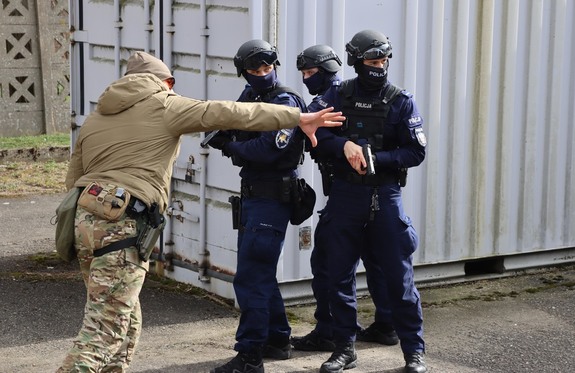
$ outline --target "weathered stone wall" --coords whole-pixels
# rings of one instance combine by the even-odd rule
[[[46,134],[69,131],[70,126],[69,89],[69,49],[68,4],[67,0],[12,0],[0,2],[0,137]]]

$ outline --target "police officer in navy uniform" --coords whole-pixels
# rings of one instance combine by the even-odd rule
[[[212,373],[255,373],[264,372],[262,358],[286,359],[291,356],[290,328],[276,277],[276,270],[291,212],[290,190],[297,176],[297,167],[303,161],[304,139],[303,133],[298,130],[279,130],[281,131],[257,132],[236,131],[220,133],[210,141],[209,145],[222,150],[223,154],[231,157],[233,163],[241,168],[241,210],[238,237],[237,269],[234,279],[234,289],[241,312],[234,350],[238,351],[237,356],[224,365],[213,369]],[[248,83],[237,101],[244,102],[264,102],[297,107],[305,113],[307,107],[299,94],[278,82],[276,69],[279,64],[276,48],[262,40],[251,40],[241,45],[234,59],[238,75],[244,77]]]
[[[302,337],[292,337],[292,344],[294,349],[308,351],[334,351],[335,347],[331,328],[332,320],[329,304],[328,289],[329,268],[328,263],[328,258],[330,254],[330,247],[322,245],[322,241],[316,240],[312,252],[310,260],[313,277],[311,285],[316,302],[316,309],[314,315],[317,321],[314,330]],[[315,95],[310,106],[318,105],[324,94],[331,86],[340,86],[341,80],[337,73],[343,64],[331,46],[319,44],[307,48],[300,53],[297,58],[297,68],[301,71],[303,82],[311,95]],[[366,252],[367,259],[362,257],[366,271],[368,289],[374,289],[372,299],[376,306],[375,321],[367,328],[359,330],[357,334],[357,340],[372,342],[388,345],[396,345],[399,341],[393,327],[391,316],[391,312],[388,305],[384,275],[375,260],[369,258],[370,253]],[[333,175],[332,165],[329,159],[317,158],[315,150],[311,149],[310,153],[319,166],[325,195],[329,196],[329,189]],[[315,238],[321,232],[323,219],[320,219],[315,231]],[[320,211],[320,217],[324,211]]]
[[[405,184],[406,169],[420,165],[424,159],[426,140],[422,127],[423,122],[412,95],[390,83],[387,76],[392,47],[387,37],[378,31],[364,30],[354,35],[346,47],[348,65],[354,67],[357,77],[343,82],[339,86],[330,88],[319,102],[309,108],[312,112],[331,105],[342,111],[348,120],[339,130],[318,132],[318,153],[334,163],[334,178],[327,204],[321,219],[322,228],[316,239],[331,250],[328,258],[329,280],[329,298],[333,322],[332,328],[336,349],[319,370],[323,373],[338,372],[355,367],[357,358],[355,347],[357,324],[357,307],[355,283],[355,273],[362,251],[382,269],[392,315],[393,325],[399,338],[405,361],[405,373],[427,373],[424,359],[423,321],[420,297],[414,283],[412,256],[418,245],[418,237],[410,219],[402,209],[401,186]],[[375,173],[367,175],[368,162],[373,162]],[[369,154],[368,143],[372,154],[366,159],[363,154]],[[371,288],[374,298],[379,289]]]

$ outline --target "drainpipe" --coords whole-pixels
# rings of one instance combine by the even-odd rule
[[[156,29],[169,35],[165,38],[163,35],[159,35],[158,46],[155,51],[156,57],[161,58],[164,62],[172,71],[173,67],[172,62],[173,36],[175,29],[173,22],[172,0],[171,1],[156,3],[158,8],[158,23],[160,26]],[[163,276],[163,269],[173,270],[173,247],[174,243],[172,239],[173,225],[173,220],[171,202],[169,197],[167,209],[165,213],[167,220],[162,235],[160,245],[163,245],[163,258],[158,258],[154,253],[153,258],[158,260],[155,267],[156,273]],[[151,37],[154,26],[151,16],[149,0],[144,0],[144,11],[146,23],[145,27],[146,35],[146,52],[150,51],[151,43]],[[173,190],[173,181],[171,181],[169,191]],[[162,31],[161,24],[165,25]],[[165,39],[165,43],[160,40]]]
[[[149,0],[144,0],[144,16],[145,22],[146,22],[144,27],[145,35],[145,43],[144,52],[149,53],[151,49],[151,44],[152,42],[151,35],[153,31],[153,23],[151,18],[150,5]]]
[[[160,53],[165,64],[173,71],[172,55],[173,51],[173,36],[175,32],[175,27],[173,21],[173,0],[170,0],[163,3],[164,11],[163,10],[164,18],[165,32],[166,38],[165,36],[163,47]]]
[[[207,158],[209,154],[209,148],[199,147],[200,158],[199,187],[199,202],[200,206],[199,219],[200,226],[199,233],[199,242],[201,246],[199,256],[198,279],[202,282],[210,282],[210,275],[207,273],[210,267],[209,254],[207,247],[207,226],[206,222],[207,210],[206,198],[207,180]],[[208,15],[207,13],[206,0],[202,0],[200,4],[200,13],[202,17],[201,32],[203,39],[200,55],[200,70],[203,98],[208,99],[207,78],[208,80],[207,67],[207,54],[209,31],[207,20]]]
[[[118,79],[122,76],[121,73],[121,32],[123,25],[121,17],[121,9],[120,0],[114,0],[114,12],[115,12],[114,16],[115,20],[116,36],[114,50],[114,58],[116,77],[114,78]]]

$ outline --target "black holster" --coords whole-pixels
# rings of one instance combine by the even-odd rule
[[[157,203],[153,203],[147,211],[147,216],[146,223],[143,228],[139,233],[136,244],[136,248],[138,249],[139,256],[142,261],[147,261],[151,255],[155,244],[158,240],[162,232],[165,225],[165,218],[159,211],[159,207]]]
[[[235,229],[239,229],[239,227],[241,223],[241,198],[238,196],[229,196],[229,201],[232,207],[232,228]]]
[[[398,170],[398,174],[399,182],[400,187],[405,187],[406,185],[407,177],[408,173],[408,169],[406,168],[401,168]]]
[[[318,167],[321,175],[322,181],[322,187],[324,196],[328,196],[330,192],[333,181],[334,176],[333,165],[328,162],[318,162]]]

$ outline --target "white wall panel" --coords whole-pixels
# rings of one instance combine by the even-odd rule
[[[424,120],[428,143],[427,158],[421,166],[410,171],[404,194],[405,209],[413,220],[422,242],[414,257],[419,281],[464,277],[468,272],[466,264],[478,260],[495,260],[488,265],[510,270],[575,260],[575,165],[573,120],[575,103],[575,50],[572,39],[575,32],[575,2],[564,0],[353,0],[274,0],[154,1],[149,10],[152,22],[146,20],[145,2],[83,1],[83,15],[75,5],[70,20],[77,26],[83,16],[83,25],[75,34],[81,42],[73,46],[72,109],[80,113],[80,101],[86,115],[106,85],[115,78],[133,49],[150,50],[170,63],[177,81],[176,91],[195,98],[236,100],[245,82],[237,77],[232,58],[242,43],[259,35],[279,48],[280,80],[310,98],[295,67],[296,56],[305,48],[317,43],[331,44],[345,63],[344,45],[358,30],[374,28],[388,35],[394,47],[390,68],[390,80],[413,93]],[[199,151],[200,134],[185,136],[174,174],[174,207],[183,206],[182,219],[171,218],[164,238],[175,257],[192,269],[176,267],[165,275],[194,284],[229,298],[234,295],[228,282],[235,269],[235,231],[231,230],[228,196],[239,191],[238,169],[217,150]],[[309,250],[299,250],[299,227],[290,227],[277,274],[287,298],[311,293],[304,280],[310,279]],[[318,209],[325,205],[319,174],[309,158],[300,172],[318,191]],[[125,3],[121,9],[122,27],[119,33],[113,16],[114,4]],[[341,73],[345,79],[355,76],[353,69],[346,65]],[[317,221],[316,215],[302,225],[313,229]],[[191,167],[196,173],[186,179],[186,170]],[[195,271],[204,264],[201,281]],[[202,171],[207,181],[203,192]],[[81,61],[79,49],[85,52]]]

